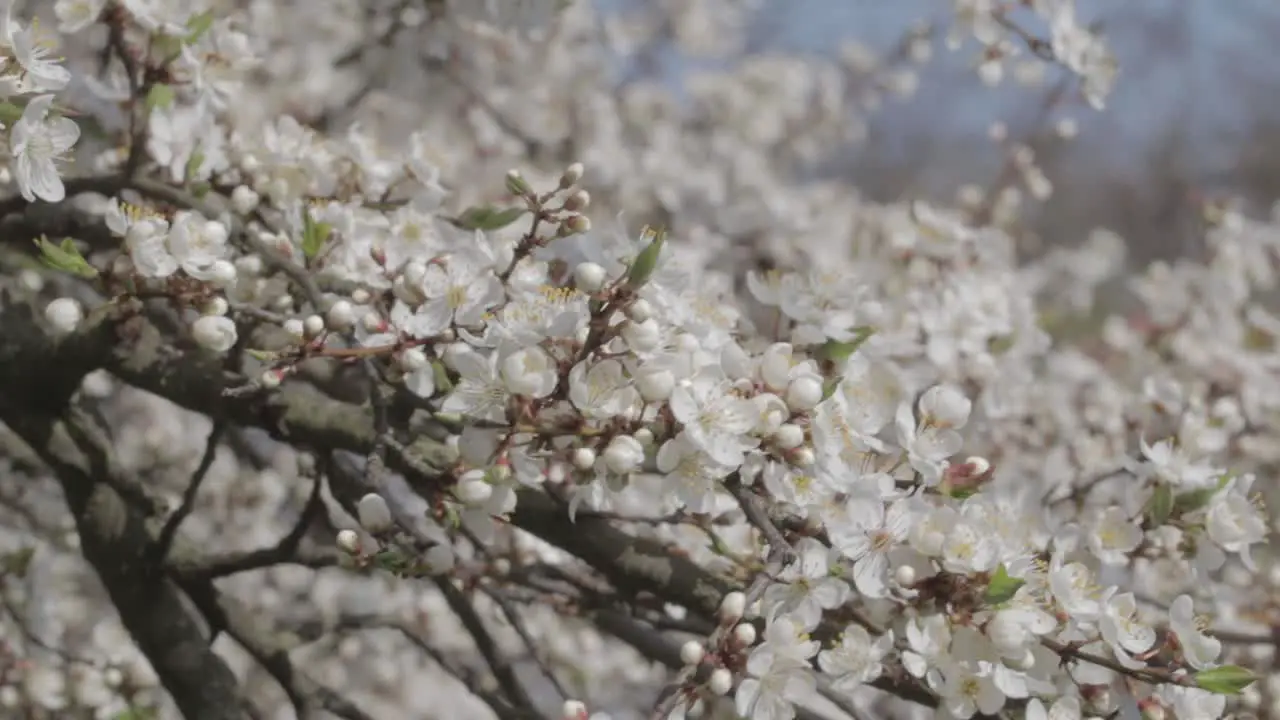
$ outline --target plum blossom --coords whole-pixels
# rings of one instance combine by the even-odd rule
[[[56,165],[80,138],[80,127],[71,118],[50,116],[54,95],[46,94],[30,99],[17,122],[12,127],[9,137],[10,149],[13,156],[13,176],[23,197],[30,202],[37,198],[49,202],[58,202],[64,199],[66,190]]]

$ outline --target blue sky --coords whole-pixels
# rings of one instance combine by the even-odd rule
[[[1275,69],[1275,44],[1280,41],[1280,4],[1272,0],[1077,0],[1083,22],[1101,21],[1121,62],[1121,75],[1106,112],[1098,114],[1081,105],[1067,114],[1079,120],[1081,132],[1076,151],[1119,172],[1173,127],[1178,129],[1193,174],[1210,179],[1231,171],[1222,148],[1238,148],[1241,130],[1260,116],[1280,118],[1280,71]],[[1039,95],[1019,88],[985,89],[969,69],[973,47],[954,54],[941,47],[926,69],[918,97],[885,108],[877,124],[878,143],[909,148],[925,135],[945,147],[950,139],[972,145],[993,119],[1008,119],[1014,127],[1034,111]],[[766,10],[762,21],[771,47],[802,53],[827,53],[851,37],[881,50],[892,47],[916,19],[927,18],[945,22],[951,11],[951,0],[764,0]],[[671,62],[672,75],[679,76],[681,62]]]

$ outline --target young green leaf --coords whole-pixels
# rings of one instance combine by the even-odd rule
[[[99,274],[98,270],[91,266],[82,255],[71,238],[65,238],[61,243],[56,245],[50,241],[44,235],[34,240],[41,253],[41,259],[48,267],[89,279],[96,278]]]
[[[457,224],[466,229],[488,231],[500,229],[512,223],[528,211],[524,208],[513,207],[513,208],[500,209],[488,206],[477,206],[464,211],[457,219]]]
[[[633,289],[637,289],[643,286],[650,278],[655,270],[666,240],[666,230],[646,228],[643,235],[652,238],[647,247],[638,254],[629,271],[627,281],[628,285]]]
[[[1146,507],[1146,514],[1151,523],[1151,527],[1158,527],[1165,524],[1171,515],[1174,507],[1174,498],[1172,490],[1168,484],[1160,483],[1156,488]]]
[[[184,182],[190,184],[195,178],[196,174],[203,164],[205,157],[197,146],[192,152],[184,166]]]
[[[823,392],[822,399],[824,401],[832,397],[839,387],[843,380],[843,376],[825,378],[823,385]]]
[[[7,127],[10,127],[20,119],[23,113],[25,108],[8,101],[0,102],[0,122]]]
[[[311,260],[317,256],[332,232],[332,226],[327,223],[316,221],[307,209],[303,209],[303,227],[302,250],[306,259]]]
[[[1009,576],[1005,567],[1002,563],[990,581],[986,592],[985,599],[988,605],[998,605],[1010,600],[1025,581]]]
[[[1231,665],[1227,665],[1198,672],[1195,676],[1197,686],[1210,692],[1227,695],[1234,695],[1239,693],[1254,682],[1256,678],[1252,672],[1242,667]]]
[[[151,87],[147,94],[145,101],[147,108],[152,110],[157,109],[164,109],[172,105],[175,98],[175,92],[172,86],[162,83],[157,83]]]
[[[188,33],[184,40],[188,44],[196,43],[212,27],[215,17],[213,11],[209,10],[193,16],[187,21],[186,26]]]
[[[441,361],[437,360],[431,360],[434,382],[438,393],[447,393],[453,391],[454,385],[449,377],[447,369]]]
[[[819,357],[837,367],[841,367],[850,356],[876,332],[875,328],[868,326],[861,326],[854,329],[854,337],[847,341],[828,340],[818,351]]]

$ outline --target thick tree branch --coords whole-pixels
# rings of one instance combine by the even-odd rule
[[[7,391],[0,395],[0,418],[33,449],[58,478],[80,536],[82,553],[97,572],[128,630],[187,720],[242,720],[243,714],[236,679],[224,662],[208,647],[200,622],[190,615],[178,590],[144,562],[152,543],[145,516],[115,489],[131,485],[110,460],[111,448],[102,444],[107,432],[91,414],[70,406],[70,396],[103,356],[99,349],[116,340],[116,321],[106,312],[87,321],[82,332],[56,341],[48,338],[23,306],[9,306],[2,315],[7,338],[0,350],[0,379]]]

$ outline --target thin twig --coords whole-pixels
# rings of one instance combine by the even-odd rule
[[[152,556],[149,560],[151,565],[156,566],[162,565],[166,561],[172,545],[181,524],[194,508],[197,494],[216,458],[216,451],[227,428],[227,422],[219,420],[214,422],[206,441],[205,449],[197,467],[188,483],[179,506],[167,519],[161,530],[155,543],[151,546]]]
[[[447,579],[438,579],[436,582],[450,607],[459,618],[477,646],[507,698],[518,708],[528,711],[540,717],[535,705],[527,690],[519,680],[509,660],[503,657],[494,639],[485,627],[480,617],[464,593],[458,589]]]
[[[324,506],[321,490],[323,475],[317,474],[309,497],[295,525],[275,546],[244,552],[233,553],[200,561],[193,566],[174,568],[184,576],[196,578],[211,579],[297,560],[299,546],[308,528],[318,516]],[[326,565],[335,564],[338,559],[327,557],[309,559],[309,564]]]

